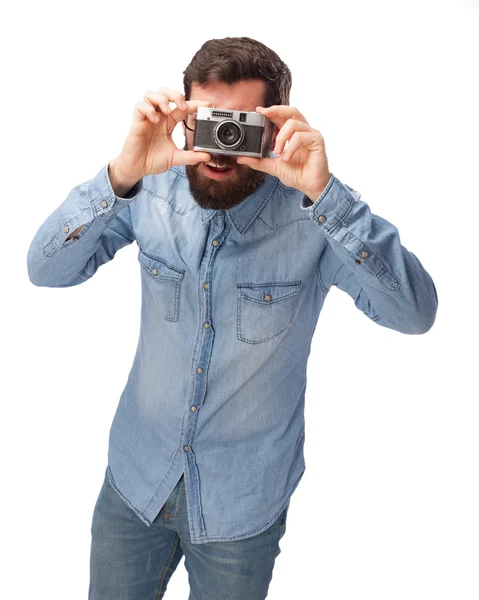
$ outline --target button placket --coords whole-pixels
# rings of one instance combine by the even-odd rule
[[[214,333],[210,321],[207,320],[202,323],[203,330],[211,331],[211,336],[206,334],[202,337],[203,341],[195,358],[197,362],[204,366],[197,366],[195,371],[198,376],[203,375],[208,366],[208,362],[214,337]],[[220,247],[221,241],[217,236],[224,231],[224,214],[217,214],[215,221],[220,226],[211,242],[209,260],[205,260],[206,270],[204,275],[205,279],[201,285],[204,292],[212,291],[207,280],[211,272],[211,266],[214,261],[215,255],[215,249]],[[203,379],[198,378],[196,383],[192,383],[195,387],[192,397],[193,404],[190,405],[189,412],[196,414],[200,410],[204,397],[206,386],[202,383]],[[208,313],[210,301],[208,296],[204,296],[203,302],[206,304],[206,311],[200,305],[200,310],[204,317],[210,317]],[[184,441],[192,442],[191,436],[194,429],[194,424],[189,424],[187,432]],[[183,447],[185,451],[189,450],[190,446],[185,444]]]

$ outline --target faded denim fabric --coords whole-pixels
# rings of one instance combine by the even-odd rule
[[[257,191],[228,211],[200,208],[192,197],[184,166],[142,179],[124,199],[114,196],[106,164],[92,180],[77,185],[39,228],[30,245],[27,260],[29,278],[36,286],[65,287],[84,283],[120,249],[136,240],[142,289],[141,322],[137,351],[110,429],[107,474],[118,494],[146,525],[150,526],[184,472],[191,543],[240,540],[263,532],[281,515],[304,472],[304,407],[307,359],[318,318],[329,288],[335,285],[350,295],[358,309],[377,324],[407,334],[425,334],[434,323],[438,302],[434,283],[416,256],[401,245],[397,228],[372,212],[359,193],[332,174],[324,191],[313,204],[300,191],[285,186],[270,174]],[[64,241],[80,224],[85,224],[76,238]]]

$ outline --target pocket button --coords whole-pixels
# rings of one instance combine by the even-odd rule
[[[291,324],[299,296],[301,281],[286,281],[284,282],[256,283],[237,283],[237,336],[240,341],[253,344],[266,342],[286,330]]]

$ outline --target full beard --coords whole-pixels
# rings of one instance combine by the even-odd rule
[[[263,183],[266,177],[266,172],[253,169],[247,165],[237,164],[235,156],[221,155],[210,152],[211,160],[216,163],[227,166],[233,167],[234,171],[226,180],[222,181],[211,179],[203,171],[205,163],[201,162],[195,165],[185,165],[191,193],[198,205],[204,209],[227,210],[240,203],[248,196],[254,193]],[[271,150],[272,140],[269,135],[262,152],[262,156],[267,158]],[[185,140],[184,150],[189,150],[187,140]]]

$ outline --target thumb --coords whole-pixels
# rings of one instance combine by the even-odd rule
[[[187,151],[179,150],[174,153],[173,162],[173,166],[188,165],[194,165],[200,162],[207,162],[211,160],[211,155],[205,152],[191,151]]]
[[[249,166],[253,169],[262,171],[275,176],[276,168],[276,164],[275,159],[267,158],[258,158],[250,157],[240,156],[236,159],[238,164],[245,164]]]

